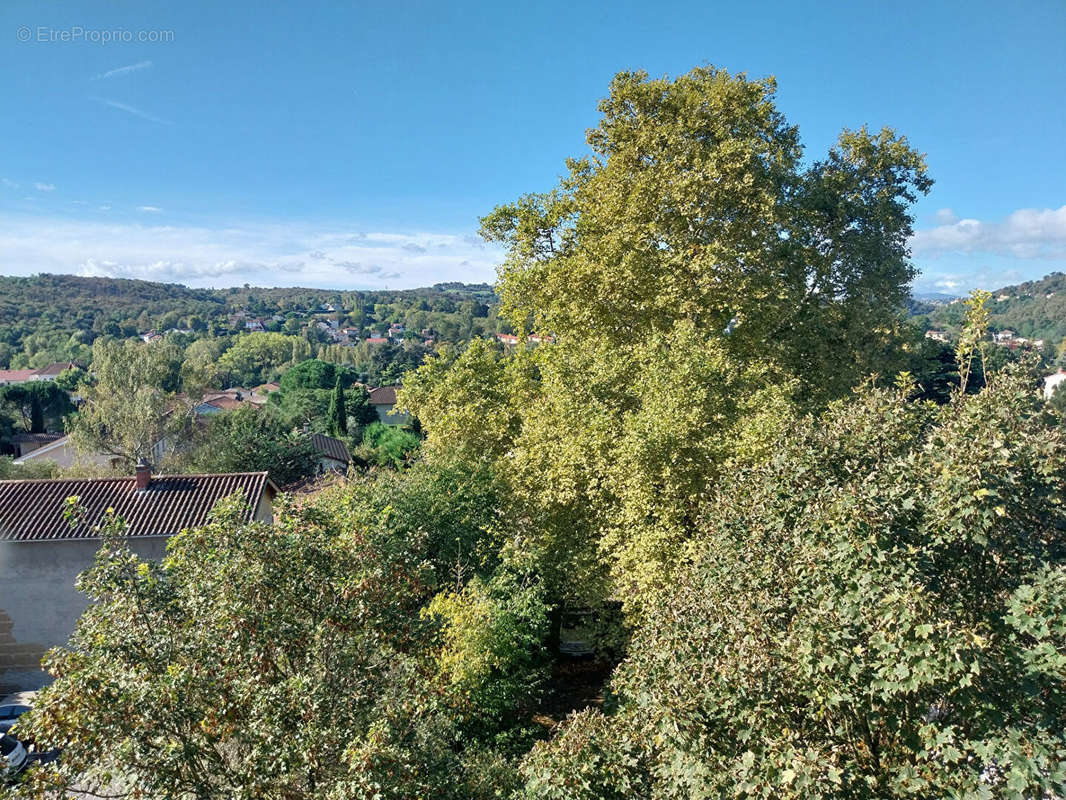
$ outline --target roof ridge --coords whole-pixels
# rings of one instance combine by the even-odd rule
[[[92,482],[125,481],[136,480],[136,475],[122,475],[120,476],[93,476],[82,478],[69,477],[51,478],[7,479],[0,480],[0,483],[59,483]],[[263,476],[268,475],[268,471],[250,471],[219,473],[155,473],[151,475],[152,480],[167,478],[214,478],[232,476]]]

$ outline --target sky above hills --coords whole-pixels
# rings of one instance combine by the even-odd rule
[[[976,286],[995,288],[1066,268],[1066,4],[1060,0],[933,2],[623,2],[338,2],[275,4],[244,2],[6,2],[0,15],[0,275],[58,272],[173,281],[197,286],[300,285],[347,288],[414,287],[446,280],[491,281],[501,253],[477,239],[477,218],[520,194],[552,187],[567,157],[584,153],[584,130],[596,123],[596,106],[612,75],[623,68],[675,75],[703,62],[779,80],[779,108],[799,127],[810,158],[822,155],[843,127],[891,125],[927,154],[935,188],[916,206],[917,232],[912,243],[919,291],[962,292]]]

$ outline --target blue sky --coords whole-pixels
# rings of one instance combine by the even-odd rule
[[[269,4],[245,2],[3,2],[0,17],[0,273],[64,272],[177,281],[194,285],[419,286],[443,280],[492,280],[499,253],[476,239],[477,217],[520,194],[552,187],[567,157],[584,152],[584,130],[596,123],[596,105],[614,72],[629,68],[676,75],[702,63],[779,79],[779,108],[799,127],[810,159],[821,156],[843,127],[892,125],[927,155],[936,186],[916,207],[918,233],[913,242],[919,290],[960,292],[979,285],[994,288],[1066,267],[1066,1],[925,2],[619,2],[349,2]]]

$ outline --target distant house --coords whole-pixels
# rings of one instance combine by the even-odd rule
[[[78,466],[95,466],[116,469],[121,463],[121,458],[103,453],[79,453],[68,436],[62,436],[49,443],[41,445],[15,460],[15,464],[41,464],[50,462],[61,468],[68,468]],[[164,442],[158,442],[153,449],[153,458],[158,461],[164,455],[166,448]]]
[[[154,330],[149,330],[140,337],[145,343],[151,343],[160,341],[164,338],[160,333]]]
[[[250,332],[261,332],[265,331],[265,327],[262,321],[257,319],[252,320],[245,321],[245,329]]]
[[[80,367],[74,362],[55,362],[39,369],[33,371],[29,380],[54,380],[58,375],[67,370]]]
[[[245,495],[244,518],[249,521],[272,521],[272,500],[278,491],[264,472],[211,475],[153,476],[147,467],[139,467],[135,476],[116,478],[0,481],[0,617],[0,685],[16,690],[38,688],[49,680],[40,667],[40,659],[49,648],[65,643],[89,601],[73,587],[77,575],[89,566],[100,543],[95,529],[110,508],[127,523],[126,540],[133,551],[143,558],[159,559],[164,553],[167,539],[184,529],[204,525],[219,500],[241,490]],[[85,516],[73,526],[65,519],[66,499],[77,495]]]
[[[37,433],[19,433],[12,436],[10,440],[15,447],[17,452],[17,457],[21,458],[38,449],[65,437],[61,434]]]
[[[1007,343],[1011,341],[1015,338],[1015,332],[1008,329],[995,333],[993,339],[999,343]]]
[[[389,342],[389,338],[372,336],[365,339],[366,344],[379,345],[386,344]]]
[[[925,338],[928,339],[945,343],[950,343],[950,337],[947,332],[938,330],[930,330],[925,332]]]
[[[497,340],[508,346],[515,346],[519,343],[519,339],[517,336],[508,334],[497,334],[496,336]]]
[[[370,403],[377,413],[379,421],[389,425],[401,425],[410,422],[410,415],[405,413],[393,410],[396,404],[396,386],[374,388],[369,390]]]
[[[346,444],[340,439],[316,433],[311,436],[312,446],[315,452],[320,472],[346,472],[352,461],[350,452]]]
[[[28,369],[21,370],[0,370],[0,386],[20,384],[29,381],[36,370]]]
[[[243,388],[236,387],[231,389],[206,394],[193,409],[196,414],[203,415],[208,415],[241,407],[250,402],[257,406],[263,403],[252,401],[252,392]]]

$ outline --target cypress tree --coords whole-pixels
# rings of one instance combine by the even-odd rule
[[[340,377],[338,376],[331,397],[328,411],[329,429],[330,433],[335,436],[347,434],[347,414],[344,393],[341,383]]]

